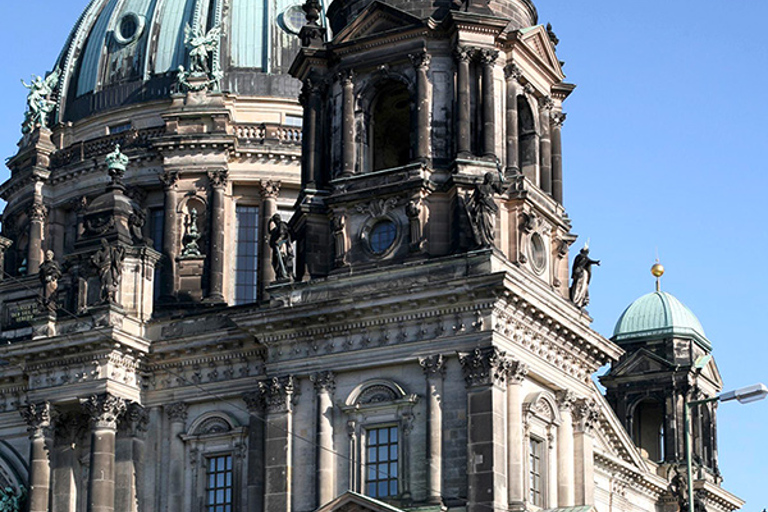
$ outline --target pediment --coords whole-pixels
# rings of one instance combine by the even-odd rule
[[[347,492],[317,509],[316,512],[405,512],[400,509],[375,499],[352,491]]]
[[[334,37],[333,44],[339,44],[395,31],[410,29],[424,24],[421,19],[411,14],[376,0],[363,10],[352,23],[348,25]]]
[[[539,60],[543,64],[558,76],[564,77],[560,62],[555,52],[554,47],[548,36],[546,29],[543,26],[540,25],[522,30],[520,40]]]
[[[641,472],[648,472],[648,467],[634,443],[616,415],[595,384],[593,383],[595,398],[600,407],[599,417],[595,427],[595,451],[604,453],[615,459],[620,460]]]
[[[714,358],[711,358],[706,366],[701,370],[701,376],[707,379],[712,382],[721,390],[723,386],[723,383],[721,375],[717,366]]]
[[[645,349],[640,349],[624,361],[611,371],[611,377],[616,378],[646,374],[664,372],[674,370],[674,365],[661,357]]]

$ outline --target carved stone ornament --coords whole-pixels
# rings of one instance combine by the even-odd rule
[[[262,199],[276,199],[279,194],[281,186],[281,182],[279,181],[266,180],[261,182],[261,187],[260,192]]]
[[[282,377],[274,377],[257,383],[257,390],[242,396],[250,411],[266,411],[270,413],[290,412],[293,404],[294,388],[294,379],[291,375]]]
[[[282,220],[279,213],[275,213],[268,222],[269,242],[272,258],[272,266],[275,273],[276,281],[292,281],[294,277],[293,267],[294,263],[294,254],[292,240],[292,234],[290,228],[286,222]]]
[[[596,400],[592,399],[580,399],[582,400],[577,400],[573,409],[575,425],[577,430],[586,433],[591,433],[598,424],[600,417],[600,407]]]
[[[554,102],[550,96],[544,96],[539,99],[539,105],[540,109],[545,110],[550,110],[555,107],[554,106]]]
[[[107,393],[99,395],[95,395],[81,401],[82,406],[91,419],[93,425],[98,428],[103,428],[116,429],[118,420],[125,412],[127,407],[124,399]]]
[[[160,179],[163,184],[165,191],[176,187],[180,178],[180,173],[177,171],[169,171],[164,173],[159,176]]]
[[[333,393],[335,389],[335,376],[333,372],[329,371],[322,371],[314,374],[310,376],[310,381],[314,384],[315,388],[318,393],[323,392]]]
[[[522,76],[522,71],[515,63],[511,63],[504,67],[505,78],[515,80],[519,80]]]
[[[467,387],[484,386],[495,384],[503,384],[506,380],[510,364],[505,352],[501,351],[496,347],[487,347],[483,348],[477,348],[473,351],[468,353],[458,353]]]
[[[120,245],[111,245],[104,239],[101,240],[102,248],[91,257],[91,263],[98,273],[101,287],[100,292],[101,302],[118,305],[117,294],[122,278],[122,266],[125,256],[125,249]]]
[[[182,423],[186,422],[188,415],[188,405],[183,402],[178,402],[165,406],[164,409],[169,418],[171,422]]]
[[[52,406],[48,401],[34,403],[28,403],[21,405],[19,411],[22,417],[27,424],[27,428],[30,438],[41,437],[49,435],[52,422]]]
[[[428,68],[431,62],[431,55],[425,50],[412,54],[409,54],[409,58],[415,68]]]
[[[477,58],[482,64],[486,65],[490,65],[494,63],[497,59],[499,55],[499,51],[494,49],[483,48],[478,50],[476,54]]]
[[[368,203],[362,204],[358,204],[355,209],[360,213],[369,215],[374,218],[380,217],[385,215],[394,209],[397,205],[397,198],[393,197],[389,197],[391,198],[374,200]]]
[[[558,407],[562,410],[571,410],[576,400],[576,396],[569,390],[564,390],[557,393],[556,398],[557,396]]]
[[[565,121],[567,116],[567,114],[563,112],[552,112],[551,117],[552,123],[554,127],[561,128]]]
[[[212,189],[221,188],[225,187],[228,181],[228,173],[226,169],[220,169],[216,170],[208,171],[207,173]]]
[[[38,221],[43,222],[47,216],[48,212],[47,207],[42,204],[38,202],[33,202],[27,210],[27,214],[31,221]]]
[[[507,376],[508,380],[510,384],[520,384],[524,381],[526,377],[529,372],[529,368],[527,364],[519,361],[514,361],[510,366]]]
[[[60,69],[58,67],[44,78],[40,76],[32,76],[32,83],[26,84],[22,79],[22,85],[30,90],[27,97],[27,109],[21,131],[25,134],[32,132],[36,127],[48,127],[50,121],[49,117],[56,107],[56,101],[53,100],[54,93],[58,86],[60,75]]]
[[[503,190],[502,177],[496,172],[487,172],[484,176],[482,183],[476,185],[472,194],[468,194],[462,199],[467,214],[475,245],[480,248],[488,248],[494,246],[495,234],[495,223],[499,208],[494,199],[494,194],[501,194]]]
[[[132,436],[142,436],[148,431],[149,415],[145,408],[139,404],[132,401],[127,407],[126,412],[122,418],[119,425],[120,431]]]
[[[192,208],[185,222],[186,232],[183,239],[184,244],[181,256],[183,258],[194,258],[203,256],[198,243],[201,237],[198,226],[198,214],[196,209]]]
[[[473,49],[469,47],[462,46],[458,46],[458,47],[454,49],[454,56],[457,61],[462,62],[467,62],[470,60],[473,53]]]
[[[45,260],[40,266],[38,275],[43,289],[43,293],[41,299],[41,306],[44,311],[55,312],[58,307],[57,298],[58,286],[58,282],[62,275],[62,271],[60,265],[54,260],[55,256],[53,251],[49,250],[45,252]]]
[[[440,354],[419,358],[419,362],[427,378],[434,376],[444,376],[445,372],[445,365],[444,356]]]

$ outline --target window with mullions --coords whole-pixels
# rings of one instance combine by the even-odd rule
[[[213,456],[207,459],[206,512],[232,512],[233,496],[233,476],[232,455]]]
[[[389,497],[394,497],[398,495],[398,463],[399,459],[398,446],[398,426],[389,426],[391,427],[370,428],[366,430],[366,446],[367,450],[366,461],[366,495],[376,498]]]
[[[243,304],[255,302],[257,293],[258,255],[258,220],[259,214],[258,207],[237,205],[236,210],[237,228],[235,279],[235,304]]]
[[[529,449],[529,479],[530,501],[533,505],[542,506],[542,460],[543,442],[534,438],[530,438]]]

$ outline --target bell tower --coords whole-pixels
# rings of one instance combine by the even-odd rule
[[[714,397],[722,390],[722,381],[715,362],[711,354],[712,346],[696,316],[674,296],[661,290],[660,280],[665,268],[658,263],[651,268],[656,280],[656,291],[638,298],[626,309],[618,321],[611,339],[625,350],[625,354],[600,381],[607,388],[606,397],[635,443],[649,460],[664,464],[679,464],[685,461],[684,402]],[[697,478],[720,482],[717,458],[716,402],[699,405],[691,410],[694,466],[700,468]]]
[[[307,24],[303,30],[303,46],[290,72],[303,82],[304,125],[302,191],[292,225],[298,239],[297,278],[305,279],[416,260],[487,250],[497,252],[563,298],[568,299],[568,248],[575,239],[564,207],[561,131],[565,116],[561,106],[575,86],[566,82],[555,49],[558,40],[552,31],[536,24],[538,15],[530,2],[508,0],[433,7],[431,2],[336,1],[327,12],[334,36],[326,42],[317,26],[317,7],[306,2]]]

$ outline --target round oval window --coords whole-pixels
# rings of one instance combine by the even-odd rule
[[[123,44],[128,44],[138,39],[144,27],[144,19],[132,11],[124,15],[119,21],[116,29],[114,35],[118,43]]]
[[[396,236],[396,227],[393,221],[387,220],[383,220],[374,225],[370,232],[370,247],[373,253],[380,255],[386,252],[394,243]]]
[[[539,233],[535,233],[531,236],[530,243],[530,257],[532,268],[538,273],[545,271],[546,262],[547,258],[546,253],[546,246],[543,238]]]

